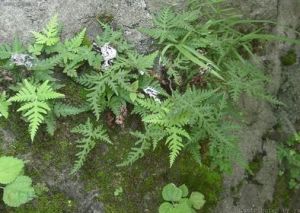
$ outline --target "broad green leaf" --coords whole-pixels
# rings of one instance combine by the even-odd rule
[[[186,185],[184,184],[180,186],[179,185],[179,189],[181,189],[182,193],[182,197],[187,197],[188,195],[188,189]]]
[[[15,181],[8,185],[4,188],[3,197],[3,201],[9,206],[14,207],[18,207],[21,205],[26,203],[31,200],[35,197],[35,193],[33,188],[32,185],[32,179],[26,176],[19,176]]]
[[[164,199],[164,200],[173,202],[177,202],[180,201],[181,197],[182,197],[182,193],[181,189],[177,188],[175,184],[171,183],[167,185],[163,188],[162,195]]]
[[[192,209],[193,210],[190,206],[187,199],[185,199],[185,201],[175,205],[174,211],[171,213],[192,213]]]
[[[206,202],[203,194],[199,192],[192,192],[191,197],[190,195],[190,200],[194,208],[198,210],[202,208],[204,206],[205,202]]]
[[[169,203],[169,202],[165,202],[161,204],[159,208],[159,213],[174,213],[174,209],[172,205],[172,204]]]
[[[22,171],[24,166],[24,162],[22,160],[12,157],[7,157],[5,156],[0,158],[0,183],[3,184],[8,184],[14,181],[21,172]]]

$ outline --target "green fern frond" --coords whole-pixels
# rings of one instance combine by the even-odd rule
[[[237,102],[242,94],[245,93],[251,96],[259,98],[267,101],[273,104],[277,104],[281,105],[282,103],[276,99],[276,98],[269,94],[265,90],[265,86],[268,81],[268,79],[260,69],[256,65],[244,60],[243,61],[237,60],[235,61],[230,61],[226,63],[227,73],[228,71],[228,78],[226,84],[228,87],[230,96],[234,102]]]
[[[128,53],[128,58],[123,58],[119,59],[124,63],[124,66],[128,69],[135,69],[139,71],[139,72],[143,74],[144,73],[149,69],[153,67],[154,63],[154,61],[157,57],[158,56],[158,52],[157,51],[147,55],[143,56],[139,54],[135,53]]]
[[[89,92],[87,95],[87,99],[97,119],[99,119],[101,114],[107,105],[106,96],[112,91],[114,95],[119,96],[119,90],[123,90],[130,93],[132,89],[129,80],[129,75],[127,71],[119,70],[120,71],[108,70],[104,73],[95,73],[81,76],[78,80],[79,83],[87,87],[87,89]],[[109,99],[111,98],[107,98],[107,100]]]
[[[169,135],[166,140],[166,146],[167,144],[170,151],[169,159],[170,157],[170,167],[172,166],[175,161],[176,158],[184,146],[183,141],[183,137],[190,139],[190,137],[188,133],[183,129],[182,128],[173,126],[166,129]]]
[[[53,111],[57,118],[58,117],[63,117],[75,115],[79,114],[88,110],[88,107],[84,106],[80,107],[77,107],[62,103],[55,103]]]
[[[49,112],[46,117],[45,116],[44,122],[46,125],[46,129],[48,133],[52,136],[53,136],[55,131],[57,128],[57,124],[54,113],[53,112]]]
[[[3,116],[4,118],[8,118],[9,113],[8,110],[9,112],[9,107],[11,103],[7,101],[6,93],[4,92],[3,91],[0,95],[0,117]]]
[[[75,49],[81,46],[85,36],[86,32],[86,28],[85,28],[73,38],[68,40],[66,40],[64,44],[67,49],[70,50],[77,50]]]
[[[9,99],[10,102],[24,102],[22,106],[17,110],[24,112],[23,116],[28,120],[29,124],[29,130],[31,137],[32,142],[36,134],[37,130],[40,125],[44,120],[45,115],[51,110],[47,102],[49,100],[56,99],[65,97],[64,95],[56,92],[48,85],[48,81],[46,81],[42,84],[38,86],[32,84],[26,80],[24,80],[22,88],[18,92],[17,94]]]
[[[96,37],[96,41],[97,45],[101,47],[106,44],[108,43],[116,49],[118,53],[125,53],[129,50],[132,49],[132,45],[131,45],[124,39],[123,32],[120,30],[115,30],[107,24],[102,23],[100,22],[101,27],[103,28],[103,32],[98,36]]]
[[[92,51],[92,47],[90,47],[83,45],[83,41],[86,35],[86,29],[84,29],[73,38],[68,40],[63,43],[59,43],[52,48],[48,53],[57,53],[52,64],[56,65],[58,62],[60,66],[64,68],[62,71],[71,77],[77,77],[77,70],[80,66],[86,62],[96,70],[100,70],[102,58],[98,53]]]
[[[11,58],[12,54],[19,53],[23,53],[25,50],[22,43],[19,39],[15,38],[12,44],[13,45],[5,44],[0,45],[0,60],[4,60],[9,59]]]
[[[51,19],[44,29],[43,28],[42,32],[32,32],[32,33],[36,39],[35,44],[40,45],[52,46],[58,43],[60,39],[59,36],[59,29],[58,18],[56,14],[55,16],[51,18]]]
[[[135,137],[139,138],[138,139],[135,143],[134,147],[132,147],[125,160],[121,163],[116,166],[118,166],[122,167],[125,166],[129,166],[131,165],[139,159],[143,157],[145,153],[145,151],[150,149],[151,145],[151,143],[145,135],[140,132],[132,132],[131,134]]]
[[[77,147],[81,150],[76,154],[77,158],[77,161],[76,159],[75,164],[70,174],[74,174],[79,171],[79,170],[83,165],[89,153],[95,146],[98,141],[101,141],[110,144],[112,144],[111,139],[110,141],[109,137],[106,132],[101,125],[100,125],[95,128],[94,127],[89,118],[88,118],[85,124],[81,124],[71,130],[72,134],[73,133],[81,134],[83,137],[83,139],[77,140]]]

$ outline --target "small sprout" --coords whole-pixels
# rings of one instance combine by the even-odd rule
[[[114,196],[117,197],[123,194],[123,188],[121,187],[117,187],[119,188],[116,188],[114,192]]]

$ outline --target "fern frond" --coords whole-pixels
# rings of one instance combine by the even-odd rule
[[[0,45],[0,60],[3,60],[10,59],[13,54],[18,53],[23,53],[25,50],[22,43],[19,39],[15,38],[12,44],[13,45],[11,45],[6,44]]]
[[[115,30],[107,24],[102,23],[100,22],[101,27],[102,25],[103,31],[100,35],[96,37],[96,42],[99,47],[101,47],[106,44],[108,43],[114,47],[115,48],[116,48],[118,53],[124,53],[129,50],[132,49],[132,45],[131,45],[124,39],[123,32],[120,30]]]
[[[145,151],[150,149],[151,145],[151,143],[145,135],[140,132],[132,132],[131,134],[139,139],[135,142],[135,147],[132,147],[125,160],[121,163],[116,166],[118,166],[122,167],[125,166],[129,166],[131,165],[139,159],[143,157],[145,153]]]
[[[172,166],[175,161],[176,158],[184,146],[183,141],[183,137],[190,139],[190,137],[188,133],[183,129],[178,127],[172,126],[174,127],[167,128],[166,131],[167,131],[169,135],[166,140],[166,146],[167,144],[170,151],[169,159],[170,157],[170,167]]]
[[[87,95],[88,101],[97,119],[99,119],[101,113],[107,105],[106,99],[106,95],[111,91],[112,91],[114,95],[119,96],[119,90],[123,90],[127,92],[131,92],[131,85],[129,79],[129,75],[127,71],[120,70],[118,71],[112,70],[108,70],[104,73],[95,73],[88,75],[81,76],[78,81],[78,82],[89,88],[86,89],[90,92]]]
[[[7,101],[6,93],[4,92],[3,91],[0,95],[0,117],[3,116],[4,118],[8,118],[9,112],[8,113],[9,107],[11,103]]]
[[[153,67],[154,63],[154,61],[157,57],[158,56],[158,52],[157,51],[147,55],[143,56],[137,53],[128,53],[128,58],[120,58],[120,59],[124,64],[123,66],[127,68],[128,69],[135,69],[139,71],[139,72],[143,74],[144,73],[149,69]]]
[[[62,103],[55,103],[53,111],[57,118],[58,117],[63,117],[75,115],[79,114],[88,110],[87,106],[77,107]]]
[[[102,126],[97,126],[95,129],[89,118],[88,118],[85,124],[81,124],[76,127],[75,127],[70,131],[73,133],[81,134],[84,138],[79,140],[77,140],[77,147],[81,150],[76,154],[77,158],[77,161],[76,159],[75,164],[70,174],[74,174],[79,171],[79,170],[83,165],[86,160],[87,157],[90,152],[95,146],[98,141],[102,141],[109,144],[112,144],[111,139],[110,141],[109,137],[106,132],[103,128]]]
[[[228,74],[228,79],[226,83],[229,89],[229,94],[233,101],[237,102],[239,100],[241,93],[246,93],[251,96],[255,97],[260,98],[274,104],[283,104],[265,91],[265,85],[268,81],[268,79],[260,69],[255,65],[245,60],[241,61],[235,60],[237,61],[230,61],[226,63],[226,66]]]
[[[59,36],[59,29],[58,18],[56,14],[55,16],[51,18],[51,19],[44,29],[43,28],[42,32],[32,32],[35,38],[36,39],[35,44],[40,45],[52,46],[58,43],[60,39]],[[35,47],[34,49],[36,50]]]
[[[64,97],[64,95],[56,92],[49,86],[47,81],[42,84],[38,86],[32,84],[26,80],[24,80],[22,88],[18,92],[17,94],[9,99],[10,102],[24,102],[22,106],[17,110],[24,112],[23,116],[28,120],[29,124],[29,130],[31,137],[32,142],[36,134],[37,130],[40,125],[44,120],[45,115],[51,110],[47,102],[48,100],[62,98]]]
[[[74,51],[77,48],[81,46],[85,36],[86,30],[86,28],[85,28],[73,38],[66,41],[65,42],[64,44],[67,49],[72,50]]]
[[[56,121],[55,116],[52,111],[51,113],[50,111],[50,113],[48,113],[44,120],[44,122],[46,125],[46,129],[48,133],[52,136],[53,136],[56,129],[57,129],[57,125]]]

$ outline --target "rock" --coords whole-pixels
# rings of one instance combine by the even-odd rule
[[[236,8],[239,8],[239,12],[240,11],[247,17],[258,19],[272,20],[276,20],[277,16],[277,12],[278,0],[230,0],[231,4]]]
[[[0,17],[0,43],[6,41],[11,41],[13,36],[18,36],[24,41],[29,41],[31,38],[31,31],[40,31],[53,15],[58,14],[60,20],[64,27],[62,33],[63,37],[68,37],[72,36],[82,28],[87,27],[89,35],[94,36],[101,32],[96,19],[99,16],[106,14],[113,16],[114,22],[125,28],[133,41],[140,41],[143,39],[141,35],[134,30],[138,27],[144,27],[149,26],[149,21],[151,17],[144,0],[113,0],[109,1],[101,0],[87,0],[83,1],[65,0],[64,1],[56,0],[49,1],[45,0],[1,0],[0,3],[1,12]]]
[[[234,168],[233,174],[224,177],[224,191],[221,199],[215,211],[224,213],[235,212],[241,212],[241,210],[254,212],[263,209],[265,201],[272,201],[277,173],[276,143],[271,141],[264,147],[264,143],[263,138],[264,134],[276,124],[279,113],[275,113],[273,109],[267,104],[258,104],[254,101],[244,97],[241,104],[243,110],[247,116],[246,122],[248,126],[242,126],[240,148],[245,159],[249,162],[255,157],[256,153],[265,152],[267,157],[263,159],[265,165],[257,174],[255,183],[249,183],[244,181],[245,177],[245,170],[238,166]],[[299,24],[300,15],[297,11],[300,6],[300,2],[296,0],[287,1],[283,0],[246,1],[236,0],[231,3],[239,7],[246,16],[253,18],[277,20],[279,24],[275,29],[276,34],[295,38],[295,30]],[[267,86],[270,93],[276,95],[279,91],[282,80],[283,69],[279,59],[282,51],[291,45],[285,44],[280,44],[276,43],[269,46],[266,51],[265,60],[269,61],[268,71],[271,76],[271,83]],[[299,88],[297,82],[298,74],[294,74],[291,81],[287,81],[288,85],[293,84],[292,88],[288,86],[285,90],[291,91],[284,94],[284,103],[287,103],[291,118],[292,117],[298,116],[299,98]],[[239,188],[238,201],[236,202],[235,195],[231,191],[232,188]]]

